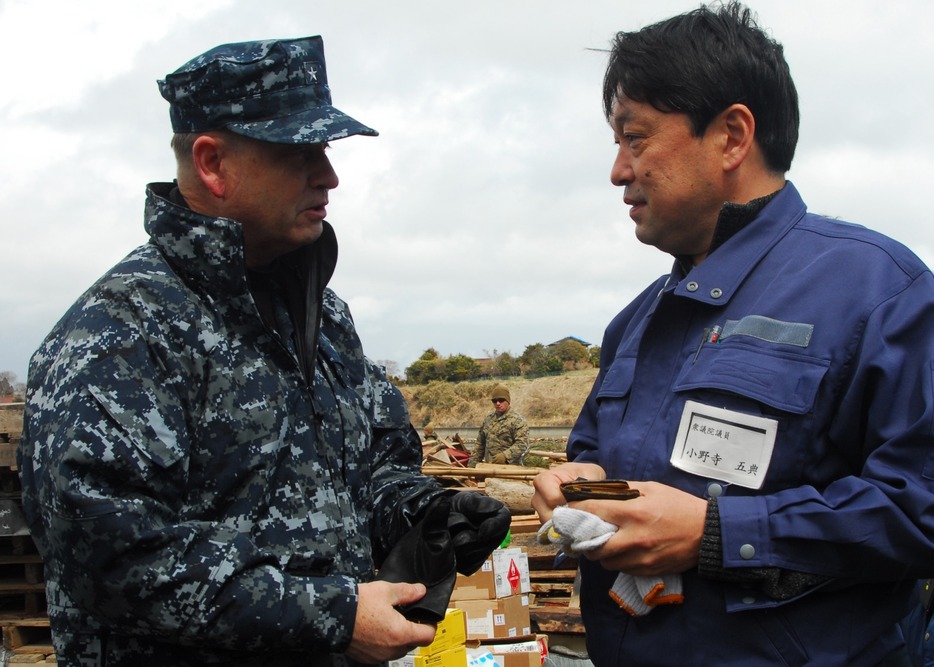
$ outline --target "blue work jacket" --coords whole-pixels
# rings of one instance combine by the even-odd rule
[[[934,557],[934,283],[931,271],[905,247],[872,230],[809,213],[794,186],[788,183],[752,221],[686,274],[678,263],[613,319],[604,335],[600,373],[568,441],[569,459],[600,464],[610,478],[657,481],[702,497],[718,496],[724,569],[777,568],[826,577],[828,581],[788,600],[771,599],[753,586],[705,578],[695,570],[683,573],[684,605],[658,608],[645,617],[630,618],[606,595],[616,575],[582,558],[582,610],[591,657],[597,665],[848,665],[875,665],[903,643],[897,622],[907,613],[915,579],[930,575]],[[674,468],[670,458],[687,401],[777,421],[774,450],[758,490]]]

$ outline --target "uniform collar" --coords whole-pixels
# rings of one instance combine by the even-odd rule
[[[211,285],[212,289],[238,294],[248,291],[241,224],[228,218],[207,216],[189,209],[174,183],[152,183],[147,186],[145,213],[145,228],[151,239],[180,275],[188,280]],[[299,249],[281,258],[279,263],[306,267],[315,264],[319,273],[322,289],[330,279],[336,266],[337,252],[336,236],[331,225],[325,221],[323,234],[314,244]]]
[[[713,305],[722,305],[727,303],[746,277],[758,263],[806,213],[806,207],[797,190],[790,181],[782,190],[745,205],[727,205],[721,212],[714,238],[716,254],[712,252],[701,264],[694,267],[676,260],[665,291]]]
[[[754,220],[761,210],[782,190],[778,190],[770,194],[753,200],[745,204],[726,202],[721,209],[708,253],[708,256],[738,232]]]

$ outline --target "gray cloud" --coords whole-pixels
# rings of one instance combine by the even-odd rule
[[[555,0],[462,3],[361,1],[256,3],[222,0],[200,4],[196,16],[188,3],[163,1],[152,15],[136,18],[118,2],[81,2],[84,20],[46,1],[39,16],[24,2],[0,2],[0,37],[7,43],[49,44],[52,50],[1,74],[0,137],[8,155],[0,166],[0,261],[10,279],[0,294],[0,367],[25,378],[27,357],[71,302],[106,269],[142,241],[142,200],[144,183],[173,177],[167,112],[154,81],[200,52],[222,42],[321,33],[324,37],[335,104],[381,131],[381,136],[335,142],[332,157],[342,179],[328,210],[342,247],[334,288],[349,301],[369,356],[408,365],[429,345],[444,353],[522,352],[526,345],[575,335],[599,344],[603,328],[616,311],[670,266],[670,258],[636,242],[620,194],[608,182],[613,140],[601,115],[599,91],[606,47],[615,29],[633,29],[697,5],[691,1],[594,0],[574,6]],[[934,6],[921,0],[886,4],[853,0],[843,10],[804,0],[765,0],[751,5],[784,46],[800,91],[803,121],[798,153],[791,176],[812,208],[882,230],[904,242],[930,264],[934,259],[934,240],[921,211],[922,196],[934,171],[930,109],[933,49],[923,32],[934,17]]]

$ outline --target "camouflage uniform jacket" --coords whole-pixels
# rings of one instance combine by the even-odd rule
[[[364,356],[346,305],[325,287],[336,260],[336,242],[329,224],[317,243],[294,253],[293,269],[301,272],[311,333],[305,343],[318,354],[306,369],[287,338],[265,326],[248,288],[239,223],[206,217],[168,200],[172,184],[153,184],[147,191],[146,228],[151,238],[93,285],[57,324],[31,360],[25,424],[20,459],[24,509],[44,562],[53,639],[60,665],[341,665],[355,624],[357,581],[372,579],[374,567],[430,499],[441,492],[435,482],[419,475],[420,446],[401,396]]]
[[[479,462],[491,462],[498,453],[505,452],[507,464],[522,465],[530,445],[529,441],[528,426],[524,418],[511,410],[502,415],[492,412],[486,417],[479,430],[477,442],[471,454],[470,465],[474,466]]]

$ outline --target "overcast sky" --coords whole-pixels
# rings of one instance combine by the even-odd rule
[[[5,279],[0,290],[0,370],[10,370],[25,382],[28,358],[67,307],[101,274],[145,240],[142,215],[145,183],[173,179],[168,112],[154,82],[196,55],[222,42],[322,34],[335,105],[382,133],[378,138],[354,137],[334,143],[331,158],[342,181],[327,207],[342,250],[332,287],[349,303],[369,357],[406,367],[430,346],[443,354],[522,353],[527,345],[574,335],[597,345],[610,318],[671,264],[671,257],[637,242],[620,191],[608,182],[615,147],[601,112],[600,91],[606,48],[615,31],[635,29],[698,5],[690,0],[471,0],[198,1],[0,0],[0,39],[6,55],[0,74],[0,261]],[[871,226],[900,240],[927,262],[934,265],[934,232],[925,198],[934,176],[934,39],[934,3],[924,0],[760,0],[749,4],[784,47],[802,102],[801,138],[790,177],[813,210]],[[859,267],[853,267],[853,289],[859,289]]]

